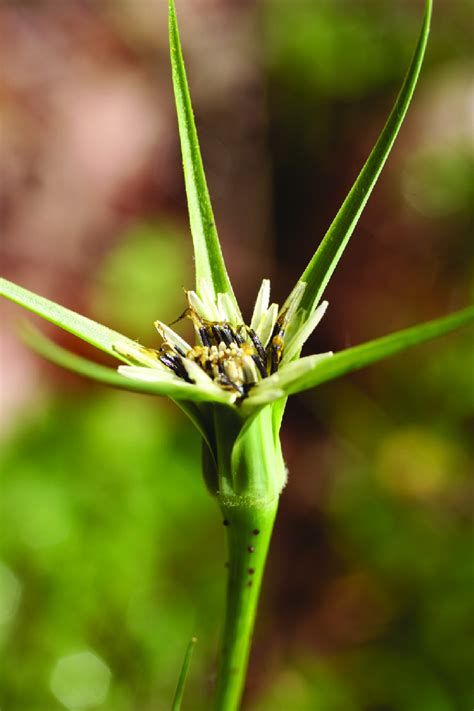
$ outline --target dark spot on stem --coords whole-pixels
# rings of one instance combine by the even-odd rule
[[[253,568],[248,568],[248,572],[251,576],[252,575],[255,573],[255,569]]]
[[[252,581],[250,581],[247,583],[247,587],[251,587],[252,585]]]
[[[249,545],[247,549],[249,551],[247,552],[253,553],[255,551],[255,547],[251,545]]]
[[[226,526],[230,525],[230,521],[226,519],[224,520],[223,521],[223,525]]]
[[[259,529],[254,529],[252,532],[254,536],[259,535],[260,531]]]
[[[225,565],[226,568],[229,568],[230,566],[230,565],[229,561],[226,561],[224,565]]]

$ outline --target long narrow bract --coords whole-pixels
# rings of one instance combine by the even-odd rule
[[[199,294],[201,280],[205,279],[211,286],[216,294],[220,292],[228,294],[236,311],[240,313],[226,269],[219,241],[210,198],[205,176],[187,80],[180,40],[174,0],[169,0],[169,34],[172,74],[183,162],[184,174],[190,224],[194,247],[196,276],[196,288]]]
[[[51,362],[78,375],[111,387],[151,395],[168,397],[178,404],[185,402],[216,402],[216,393],[202,390],[194,385],[170,378],[157,380],[143,380],[138,377],[126,377],[115,369],[94,362],[71,352],[57,344],[29,324],[23,326],[20,332],[23,341],[34,351]],[[151,369],[142,369],[152,374],[157,371]],[[133,365],[130,369],[133,375]],[[221,400],[225,405],[225,398]]]
[[[428,38],[432,9],[432,0],[426,0],[424,18],[417,45],[405,79],[395,104],[384,128],[368,159],[313,257],[299,280],[307,283],[302,300],[301,305],[309,313],[316,307],[340,259],[376,183],[404,120],[414,92],[422,65]]]
[[[18,304],[42,318],[71,333],[101,350],[126,363],[130,362],[127,358],[119,355],[114,349],[114,345],[118,342],[127,343],[132,346],[136,344],[129,338],[90,319],[3,278],[0,278],[0,295]]]
[[[315,364],[314,368],[297,379],[283,387],[287,395],[313,388],[322,383],[342,376],[348,373],[355,371],[416,346],[449,333],[474,322],[474,305],[438,319],[395,332],[388,335],[336,353],[331,357]],[[305,362],[305,357],[300,362]]]

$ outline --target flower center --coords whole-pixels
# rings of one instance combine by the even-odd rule
[[[284,314],[277,320],[266,349],[254,330],[246,325],[234,326],[227,322],[216,322],[206,321],[193,310],[189,308],[185,314],[193,320],[199,343],[186,352],[179,346],[171,344],[167,339],[158,351],[159,360],[179,377],[188,382],[192,382],[182,358],[193,361],[217,384],[224,389],[236,393],[241,400],[246,397],[253,386],[276,371],[282,358],[286,323]]]

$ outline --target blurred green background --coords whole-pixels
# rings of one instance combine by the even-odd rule
[[[291,400],[282,436],[290,474],[273,540],[252,657],[245,707],[252,711],[463,711],[473,708],[474,567],[472,551],[474,390],[472,328]],[[20,310],[2,303],[2,355],[0,597],[0,706],[3,711],[103,710],[138,711],[169,709],[188,638],[198,636],[184,708],[200,711],[210,707],[223,609],[225,547],[220,517],[200,478],[198,437],[178,409],[162,400],[108,391],[42,363],[23,348],[13,332]],[[182,288],[192,285],[192,264],[167,55],[165,2],[140,0],[1,3],[0,7],[0,159],[2,163],[2,262],[6,276],[154,346],[153,319],[172,320],[185,308]],[[331,220],[381,128],[406,69],[420,22],[421,2],[377,0],[177,0],[203,152],[223,247],[240,302],[249,314],[261,277],[271,276],[276,301],[284,299]],[[427,59],[411,111],[385,171],[327,294],[330,307],[307,352],[335,350],[453,310],[472,301],[473,249],[472,31],[474,6],[471,0],[437,1]],[[88,347],[56,332],[58,341],[90,355]]]

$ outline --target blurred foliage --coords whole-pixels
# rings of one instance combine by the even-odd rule
[[[462,215],[469,219],[474,201],[474,155],[469,146],[460,145],[416,152],[406,166],[403,178],[405,198],[422,213],[439,218]]]
[[[195,431],[172,405],[152,398],[132,396],[92,387],[88,394],[78,391],[71,397],[46,398],[40,414],[29,416],[4,449],[1,462],[3,535],[0,555],[5,561],[0,578],[0,593],[5,611],[2,641],[6,660],[0,691],[0,701],[8,709],[46,710],[62,707],[52,695],[53,690],[69,709],[95,707],[82,692],[93,684],[94,666],[65,672],[65,681],[57,674],[71,656],[90,653],[112,672],[114,680],[104,708],[114,711],[131,708],[169,709],[185,646],[191,634],[198,634],[200,655],[192,667],[201,684],[194,693],[206,697],[206,680],[217,646],[218,622],[208,614],[208,609],[221,609],[220,585],[224,559],[224,542],[217,534],[217,509],[201,483],[199,445]],[[105,323],[113,319],[123,330],[150,342],[157,338],[153,326],[154,317],[177,318],[185,301],[177,283],[188,283],[181,232],[175,227],[157,224],[132,226],[105,259],[98,274],[94,308]],[[55,692],[71,686],[70,696]],[[85,703],[67,704],[74,696]]]
[[[290,3],[277,1],[268,5],[269,16],[267,24],[270,66],[279,73],[279,78],[304,91],[308,96],[326,94],[332,97],[360,97],[361,93],[398,76],[404,53],[408,53],[412,45],[410,34],[413,30],[413,18],[411,13],[398,16],[398,24],[396,33],[386,22],[386,10],[382,3],[374,3],[370,10],[365,3],[323,1],[316,3],[306,0],[300,0],[298,10],[295,14]]]
[[[462,711],[473,707],[472,592],[474,586],[472,504],[474,393],[471,333],[466,332],[380,365],[371,371],[324,386],[291,405],[284,435],[290,473],[261,606],[247,707],[256,711]],[[186,645],[192,633],[198,637],[183,708],[193,711],[208,709],[222,616],[225,550],[217,509],[201,482],[199,439],[179,411],[159,400],[104,390],[46,369],[38,379],[43,387],[10,432],[1,452],[0,623],[0,705],[3,711],[48,711],[97,707],[106,711],[155,711],[169,709]],[[275,0],[264,3],[265,56],[271,112],[270,138],[275,202],[275,231],[281,263],[277,284],[291,281],[332,213],[336,192],[346,188],[345,152],[356,166],[367,150],[360,129],[367,124],[367,108],[393,94],[411,50],[421,3],[303,1]],[[472,288],[472,152],[468,144],[436,141],[412,150],[395,177],[407,218],[379,191],[380,214],[395,232],[378,254],[400,279],[387,285],[386,272],[366,255],[376,244],[369,233],[359,243],[360,263],[347,256],[346,277],[317,336],[325,349],[340,345],[352,321],[363,332],[391,318],[385,306],[413,322],[438,313]],[[130,226],[91,274],[93,316],[152,346],[157,343],[153,319],[177,319],[185,307],[181,287],[191,284],[190,246],[179,226],[152,220]],[[469,35],[471,1],[437,3],[426,71],[447,59],[456,70],[472,52]],[[426,259],[432,258],[443,275],[433,282],[422,271]],[[308,557],[299,557],[298,545],[306,535]],[[420,229],[417,213],[434,221]],[[133,20],[119,31],[134,35]],[[139,3],[124,3],[132,16]],[[418,261],[414,248],[425,247]]]
[[[400,82],[400,72],[412,50],[415,33],[424,4],[402,2],[396,4],[378,0],[365,0],[360,2],[352,0],[299,0],[296,13],[293,3],[282,0],[265,2],[266,55],[270,70],[282,81],[301,91],[304,96],[328,96],[341,99],[358,98],[393,81]],[[436,37],[430,41],[429,55],[442,59],[448,55],[450,60],[470,57],[472,50],[469,34],[461,29],[472,19],[472,4],[470,0],[437,4],[435,18]],[[442,24],[436,21],[442,17]],[[452,41],[456,34],[456,44]]]
[[[99,272],[100,285],[93,299],[94,313],[104,323],[110,323],[113,319],[120,330],[134,338],[139,337],[150,343],[154,329],[153,323],[158,317],[165,322],[173,321],[184,311],[186,304],[184,288],[189,286],[191,279],[191,260],[189,247],[182,230],[175,225],[156,222],[152,224],[134,224],[122,235],[118,245],[108,253]]]
[[[2,708],[37,711],[61,707],[50,693],[50,679],[59,658],[88,649],[99,655],[112,672],[114,680],[104,708],[116,711],[123,709],[168,709],[187,640],[193,632],[201,639],[192,672],[205,683],[209,661],[214,653],[219,623],[207,611],[220,608],[220,583],[224,552],[215,507],[201,483],[198,439],[178,414],[155,400],[107,392],[55,399],[23,425],[2,454],[2,560],[21,588],[18,606],[2,623]]]

